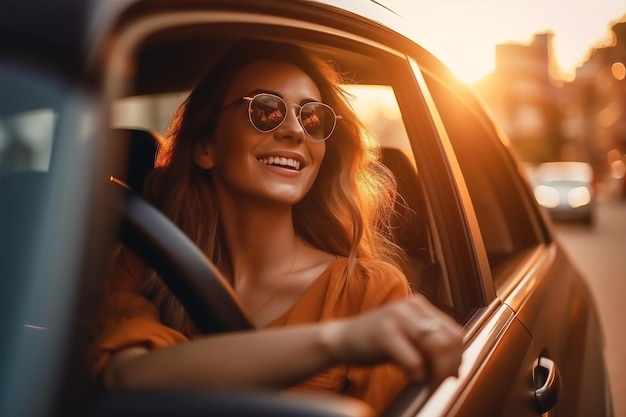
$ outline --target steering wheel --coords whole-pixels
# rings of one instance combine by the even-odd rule
[[[168,218],[152,205],[136,193],[111,180],[110,185],[115,188],[112,202],[114,211],[121,221],[121,241],[156,271],[164,282],[185,308],[192,321],[203,334],[248,330],[254,328],[229,284],[203,252]]]

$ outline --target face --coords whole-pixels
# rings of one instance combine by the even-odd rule
[[[203,169],[210,170],[219,198],[231,197],[238,202],[251,203],[255,201],[287,205],[293,205],[302,199],[314,183],[326,150],[325,142],[310,141],[297,118],[299,107],[310,101],[322,101],[319,89],[309,76],[297,67],[289,64],[271,61],[259,61],[242,68],[235,77],[223,104],[227,105],[245,96],[252,96],[260,92],[266,92],[282,97],[287,104],[287,117],[281,125],[271,132],[263,133],[255,129],[248,118],[248,101],[242,100],[222,110],[214,137],[196,150],[195,162]]]

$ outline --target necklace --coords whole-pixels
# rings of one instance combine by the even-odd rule
[[[258,308],[252,313],[252,317],[258,315],[269,303],[275,299],[280,292],[291,275],[295,266],[297,258],[300,250],[301,243],[301,239],[302,238],[298,237],[298,241],[296,251],[290,268],[280,285],[272,295]]]

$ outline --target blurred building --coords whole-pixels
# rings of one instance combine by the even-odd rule
[[[620,21],[611,27],[613,41],[610,46],[591,50],[587,60],[576,71],[575,80],[564,86],[562,105],[564,110],[563,131],[566,137],[567,147],[575,157],[589,159],[596,171],[602,178],[611,177],[626,184],[626,131],[626,14]]]
[[[530,163],[535,163],[558,159],[563,137],[560,129],[559,82],[554,76],[551,43],[553,34],[549,33],[535,34],[531,43],[527,45],[512,43],[496,45],[496,69],[476,84],[476,88],[488,105],[522,159]]]
[[[496,46],[496,68],[493,72],[474,85],[503,128],[520,157],[529,164],[552,160],[577,160],[592,163],[597,179],[614,178],[619,184],[621,196],[626,196],[626,15],[610,27],[613,38],[611,45],[591,50],[587,59],[576,71],[575,80],[566,83],[561,80],[555,68],[551,49],[552,33],[536,34],[529,44],[506,43]]]

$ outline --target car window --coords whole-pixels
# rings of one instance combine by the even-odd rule
[[[411,72],[405,61],[389,56],[374,57],[351,52],[349,64],[340,68],[344,74],[363,74],[363,68],[369,72],[361,80],[357,75],[342,86],[346,93],[346,97],[364,125],[364,136],[379,143],[382,149],[381,159],[395,175],[401,197],[397,204],[397,214],[393,221],[393,238],[406,251],[407,259],[404,271],[414,290],[424,293],[441,308],[448,312],[453,312],[453,304],[449,286],[443,279],[433,250],[427,203],[411,143],[408,136],[395,92],[403,88],[401,83],[392,83],[385,71],[378,73],[372,69],[388,67],[387,58],[403,68],[407,75]],[[186,96],[186,91],[165,94],[138,95],[117,99],[112,108],[112,128],[142,128],[165,134],[170,119],[176,107]],[[312,44],[312,46],[329,50],[329,46]],[[331,49],[334,59],[339,52]]]
[[[524,259],[524,255],[545,240],[541,232],[542,221],[531,203],[531,195],[520,174],[524,168],[511,155],[490,120],[469,88],[454,79],[452,75],[442,70],[435,76],[433,72],[424,71],[424,77],[453,148],[469,193],[492,274],[497,286],[507,277],[506,272]]]
[[[165,133],[173,111],[186,96],[187,92],[177,92],[173,93],[146,95],[127,97],[116,101],[113,105],[112,110],[112,127],[117,128],[137,128],[150,130],[164,134]]]
[[[56,119],[55,109],[51,106],[61,98],[56,85],[47,78],[35,73],[24,67],[13,65],[9,61],[5,61],[0,67],[0,92],[1,96],[0,111],[0,173],[28,170],[47,171],[49,167],[52,149],[52,142]]]
[[[0,166],[3,171],[22,170],[30,169],[43,171],[48,170],[52,145],[52,136],[55,116],[52,109],[38,109],[31,111],[9,115],[0,116]]]

